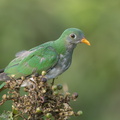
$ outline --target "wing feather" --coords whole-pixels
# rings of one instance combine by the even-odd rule
[[[59,56],[54,48],[50,46],[45,46],[47,47],[40,47],[40,49],[35,50],[28,54],[27,55],[28,56],[24,56],[25,52],[24,53],[20,53],[17,58],[16,58],[12,61],[11,62],[5,70],[5,73],[9,76],[14,76],[14,78],[20,78],[22,76],[26,76],[30,75],[34,73],[39,73],[39,74],[43,71],[47,71],[57,64],[59,57]],[[28,53],[28,51],[26,52]]]

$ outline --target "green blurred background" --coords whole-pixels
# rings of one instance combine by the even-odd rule
[[[70,68],[56,80],[58,83],[67,84],[70,92],[77,92],[79,95],[77,102],[72,102],[72,105],[75,111],[82,110],[84,114],[78,117],[72,117],[71,120],[120,120],[120,75],[119,71],[120,67],[120,31],[120,0],[100,0],[102,1],[96,0],[49,0],[51,1],[43,0],[0,0],[0,68],[4,68],[14,57],[15,53],[22,50],[26,50],[45,42],[57,39],[66,28],[74,27],[79,28],[83,30],[87,39],[92,43],[90,47],[84,44],[79,44],[74,52],[72,64]],[[8,110],[11,103],[7,103],[0,107],[0,114],[4,110]]]

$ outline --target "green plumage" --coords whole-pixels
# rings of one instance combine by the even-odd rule
[[[30,53],[27,57],[26,55],[23,59],[23,56],[19,56],[9,63],[9,64],[6,68],[4,72],[7,73],[8,76],[14,76],[14,78],[18,78],[22,76],[26,76],[31,75],[31,74],[36,72],[40,74],[42,71],[47,70],[52,67],[57,63],[59,57],[56,50],[54,48],[54,44],[56,43],[52,42],[48,42],[50,43],[45,44],[38,47],[36,49],[32,49],[31,48]],[[49,47],[48,45],[49,44]]]

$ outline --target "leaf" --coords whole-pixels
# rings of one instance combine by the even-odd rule
[[[0,89],[2,89],[6,84],[4,81],[0,86]]]

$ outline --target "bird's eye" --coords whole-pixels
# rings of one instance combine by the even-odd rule
[[[76,38],[76,35],[74,34],[70,34],[70,37],[74,39]]]

